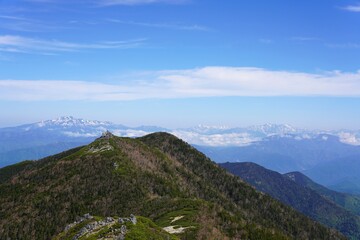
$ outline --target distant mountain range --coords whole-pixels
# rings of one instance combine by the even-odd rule
[[[156,126],[148,126],[130,127],[105,121],[87,120],[67,116],[45,121],[13,127],[4,128],[0,128],[1,138],[12,137],[16,139],[20,137],[36,137],[41,139],[44,135],[51,136],[50,140],[61,140],[71,138],[81,140],[99,137],[106,129],[118,136],[135,137],[143,136],[150,133],[163,131],[171,133],[192,144],[204,146],[222,146],[226,147],[233,146],[244,146],[254,144],[260,141],[268,141],[270,137],[275,136],[299,141],[306,139],[317,139],[320,135],[323,141],[328,141],[326,135],[336,137],[343,143],[353,145],[360,145],[360,131],[346,130],[332,131],[310,130],[301,129],[293,127],[287,124],[268,124],[245,127],[230,128],[225,126],[213,126],[199,125],[195,127],[178,129],[169,129]],[[0,151],[2,151],[14,148],[13,144],[0,145]],[[34,145],[29,142],[28,145]],[[39,144],[43,143],[40,140]]]
[[[223,126],[207,126],[201,125],[191,128],[173,130],[174,134],[186,140],[192,144],[210,146],[244,146],[253,144],[267,139],[274,136],[284,138],[297,140],[298,141],[308,139],[315,139],[320,137],[318,136],[323,136],[322,140],[327,142],[326,136],[334,136],[338,138],[340,142],[352,145],[360,145],[360,130],[335,130],[331,131],[321,130],[309,130],[293,127],[287,124],[266,124],[262,125],[258,125],[247,127],[243,127],[231,128]]]
[[[72,117],[61,117],[57,119],[14,127],[0,128],[0,168],[23,160],[37,159],[75,147],[88,144],[107,130],[118,136],[127,137],[138,137],[155,132],[168,132],[188,142],[217,162],[254,162],[273,170],[280,172],[300,171],[320,183],[337,190],[360,194],[360,179],[357,174],[360,170],[360,131],[345,130],[333,131],[307,130],[296,128],[286,124],[267,124],[242,128],[231,128],[224,126],[207,126],[201,125],[194,127],[173,130],[155,126],[149,126],[131,127],[104,121],[85,120]]]
[[[320,164],[332,162],[340,158],[343,158],[355,156],[360,156],[360,146],[351,145],[341,142],[337,136],[326,134],[320,134],[315,137],[303,139],[298,139],[276,135],[271,136],[247,146],[237,147],[222,147],[198,146],[199,149],[207,154],[213,159],[218,162],[237,162],[255,162],[266,167],[280,172],[299,171],[304,171],[312,168]]]
[[[216,162],[253,162],[272,170],[283,173],[294,171],[300,171],[315,181],[334,190],[356,194],[360,194],[360,146],[351,145],[341,142],[339,137],[327,134],[320,134],[313,138],[297,140],[293,138],[282,137],[277,135],[268,137],[263,140],[248,146],[238,147],[225,147],[195,146],[200,150]]]
[[[276,172],[267,169],[253,163],[224,163],[219,166],[238,176],[258,190],[268,194],[282,202],[292,207],[313,219],[338,230],[351,239],[355,240],[360,239],[360,197],[340,193],[332,191],[314,182],[299,172],[294,172],[282,175]]]

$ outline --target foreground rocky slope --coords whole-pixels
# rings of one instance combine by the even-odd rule
[[[133,215],[127,218],[117,217],[107,217],[103,218],[96,216],[92,216],[86,213],[83,217],[79,217],[76,221],[66,226],[64,231],[55,237],[54,240],[75,240],[108,239],[106,240],[142,239],[177,240],[177,237],[166,232],[150,220],[143,217],[136,217]]]
[[[95,216],[129,216],[133,214],[143,216],[150,219],[158,226],[182,239],[345,239],[340,233],[329,229],[313,221],[292,209],[257,191],[236,177],[229,174],[192,147],[181,140],[167,133],[156,133],[135,139],[115,137],[109,133],[87,146],[75,149],[35,162],[26,162],[21,165],[0,169],[0,175],[6,176],[0,183],[0,239],[49,239],[60,235],[68,224],[75,221],[77,217],[89,212]]]

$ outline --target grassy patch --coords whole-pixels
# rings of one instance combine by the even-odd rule
[[[192,208],[185,208],[183,209],[167,213],[162,216],[158,219],[156,221],[157,224],[162,227],[171,226],[177,226],[186,227],[195,226],[198,224],[194,221],[198,213],[198,209]],[[172,222],[170,222],[179,216],[183,216],[182,218],[176,221]]]
[[[149,219],[142,217],[137,217],[138,223],[135,225],[131,223],[127,223],[126,225],[128,229],[128,233],[126,235],[125,239],[128,240],[148,239],[157,240],[165,240],[169,239],[172,240],[176,240],[179,238],[166,232]]]

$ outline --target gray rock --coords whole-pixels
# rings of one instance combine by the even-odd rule
[[[81,228],[81,230],[79,231],[79,235],[80,233],[82,235],[87,233],[88,231],[89,230],[85,227]]]
[[[94,229],[95,225],[93,224],[87,224],[85,227],[90,231],[92,231]]]
[[[106,217],[105,219],[105,223],[110,223],[114,221],[115,220],[111,217]]]
[[[74,224],[70,224],[66,226],[64,230],[66,233],[69,229],[70,231],[70,229],[73,225]]]
[[[109,139],[113,137],[113,134],[107,130],[106,132],[103,132],[101,137],[99,138],[108,139]]]
[[[126,225],[122,225],[120,230],[121,232],[121,234],[125,235],[127,231],[127,229]]]
[[[115,240],[124,240],[125,238],[126,237],[122,234],[120,234],[113,239]]]
[[[130,217],[130,221],[135,225],[137,223],[137,219],[136,219],[135,215],[131,214]]]
[[[87,228],[86,227],[82,227],[84,228],[81,228],[79,232],[73,237],[73,240],[77,240],[78,239],[85,234],[89,232]]]

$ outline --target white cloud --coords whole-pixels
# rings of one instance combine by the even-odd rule
[[[272,39],[268,39],[262,38],[258,40],[259,42],[265,44],[269,44],[273,43],[273,40]]]
[[[171,133],[180,138],[192,144],[210,146],[245,146],[249,145],[254,142],[262,139],[251,136],[247,133],[242,133],[212,134],[208,135],[187,131],[176,130]]]
[[[97,137],[102,133],[98,134],[100,133],[86,133],[74,132],[66,131],[62,133],[65,135],[71,137],[81,138],[82,137]]]
[[[344,10],[352,12],[360,12],[360,4],[356,4],[358,5],[349,5],[345,7],[343,7]]]
[[[143,131],[139,130],[127,129],[117,129],[119,130],[114,130],[113,133],[114,134],[118,136],[125,137],[139,137],[149,134],[150,132]]]
[[[205,67],[196,69],[150,72],[132,76],[128,76],[124,79],[118,78],[120,84],[107,84],[99,82],[73,81],[62,81],[44,80],[40,81],[28,80],[0,80],[0,99],[29,101],[36,100],[81,100],[104,101],[147,99],[165,99],[178,98],[228,96],[343,96],[360,97],[360,71],[351,73],[336,71],[314,74],[298,72],[280,71],[275,71],[258,68],[224,67]]]
[[[302,42],[309,41],[317,41],[322,40],[316,37],[302,36],[295,36],[297,37],[292,37],[291,40],[296,41]]]
[[[17,20],[22,20],[20,21],[25,20],[29,20],[21,17],[6,15],[0,15],[1,20],[2,19]]]
[[[19,36],[9,35],[2,35],[0,38],[0,51],[16,52],[27,53],[33,53],[44,54],[60,52],[68,52],[81,50],[88,49],[121,49],[137,47],[143,43],[146,39],[140,39],[121,41],[110,41],[86,44],[77,43],[60,41],[56,40],[45,40],[41,39],[29,38]]]
[[[335,48],[352,49],[358,49],[360,48],[360,44],[358,43],[339,43],[337,44],[329,43],[325,45],[330,48]]]
[[[163,81],[178,93],[190,96],[273,96],[296,95],[300,96],[309,95],[344,96],[360,96],[360,72],[352,73],[345,73],[336,71],[319,74],[312,74],[299,72],[279,71],[274,71],[257,68],[216,67],[206,67],[202,68],[182,71],[172,71],[162,72],[159,77]]]
[[[14,31],[27,32],[44,32],[53,31],[61,29],[65,28],[63,27],[58,25],[54,25],[50,24],[47,22],[40,21],[33,19],[21,17],[19,17],[15,15],[0,15],[0,28],[7,29]]]
[[[130,25],[146,27],[155,28],[163,28],[179,30],[185,30],[204,31],[209,31],[209,28],[199,25],[195,24],[191,25],[173,24],[165,23],[152,23],[142,22],[126,21],[115,19],[108,19],[107,21],[115,23]]]
[[[345,132],[341,132],[338,134],[341,142],[352,145],[360,145],[360,139],[356,134],[356,133]]]

